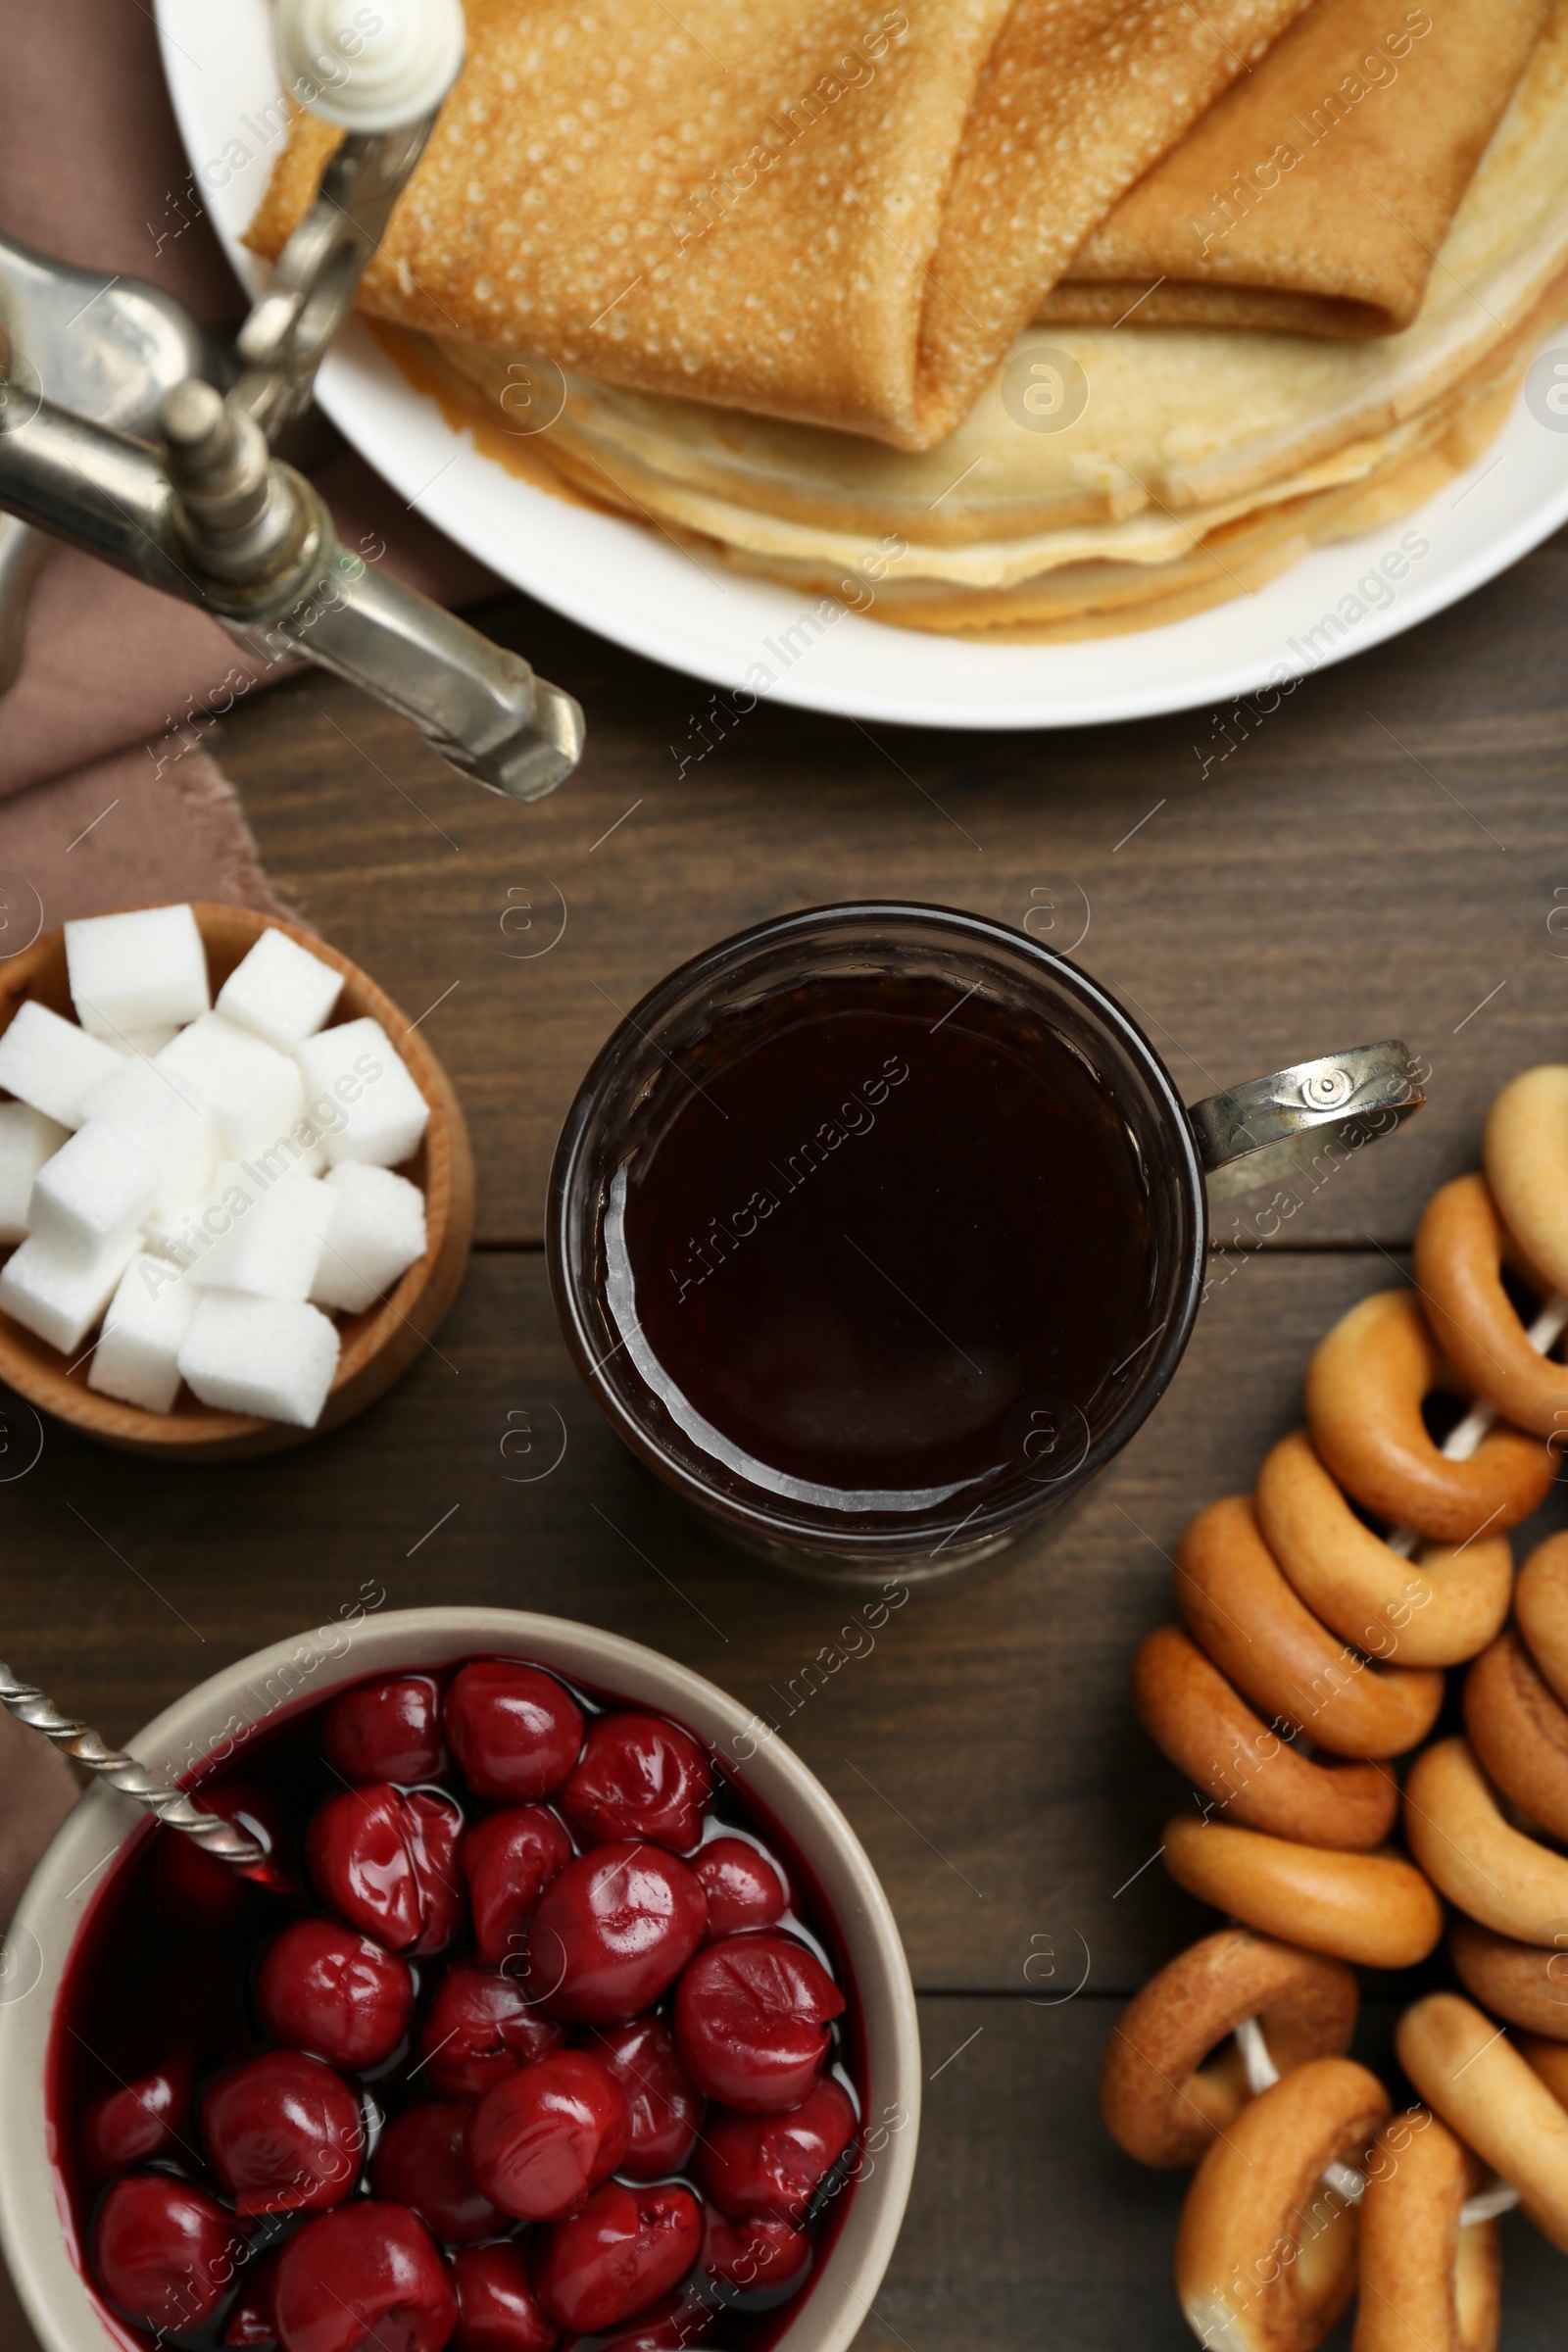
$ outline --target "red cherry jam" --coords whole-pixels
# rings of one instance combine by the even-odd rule
[[[53,2136],[74,2252],[124,2352],[612,2352],[765,2351],[792,2322],[841,2225],[856,2175],[863,2061],[852,1987],[838,1940],[802,1857],[687,1729],[512,1658],[373,1678],[252,1734],[232,1767],[198,1780],[201,1803],[266,1829],[269,1868],[243,1878],[151,1823],[122,1849],[77,1936],[54,2018],[49,2064]]]

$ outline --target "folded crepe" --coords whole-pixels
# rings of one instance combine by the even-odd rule
[[[1411,324],[1424,297],[1439,247],[1546,20],[1549,0],[1430,0],[1430,7],[1398,7],[1394,0],[1316,0],[1252,71],[1239,79],[1095,230],[1035,315],[1046,321],[1272,327],[1339,336],[1390,335]]]
[[[546,462],[579,493],[714,549],[738,567],[816,588],[883,618],[935,628],[1056,628],[1084,615],[1132,612],[1150,623],[1253,586],[1324,537],[1355,531],[1422,500],[1474,457],[1505,414],[1509,391],[1536,339],[1568,310],[1568,0],[1554,0],[1547,27],[1458,208],[1414,323],[1375,342],[1227,329],[1027,328],[965,420],[940,448],[916,455],[817,427],[741,415],[568,376],[564,410],[551,429],[520,442],[507,434],[508,355],[448,338],[435,347],[452,416],[475,422],[481,448]],[[1021,396],[1043,371],[1075,374],[1084,397],[1078,414],[1035,415]]]
[[[952,431],[1092,227],[1301,11],[1298,0],[467,0],[468,60],[362,289],[362,305],[383,319],[493,348],[526,348],[605,382],[826,425],[918,451]],[[271,259],[307,206],[335,133],[302,117],[247,236]]]

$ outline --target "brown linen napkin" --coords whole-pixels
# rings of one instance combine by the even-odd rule
[[[1238,81],[1096,229],[1035,315],[1041,322],[1237,325],[1349,337],[1393,334],[1413,321],[1451,220],[1545,22],[1550,0],[1437,0],[1410,8],[1392,0],[1317,0],[1249,74]]]
[[[66,1760],[44,1738],[6,1714],[0,1714],[0,1933],[8,1927],[22,1893],[41,1854],[75,1800],[78,1784]],[[10,1972],[0,1986],[0,1998],[25,1997],[21,1988],[29,1982],[24,1956],[12,1952]]]
[[[860,432],[904,448],[928,448],[954,428],[1091,227],[1299,12],[1298,0],[468,0],[468,61],[364,286],[365,307],[395,323],[496,348],[529,348],[600,380]],[[302,119],[251,228],[257,250],[272,255],[298,218],[335,133]]]
[[[45,928],[77,914],[160,899],[226,900],[279,912],[234,792],[203,748],[225,709],[275,678],[201,612],[65,549],[52,558],[35,595],[23,674],[0,702],[0,877],[15,876],[38,895]],[[195,196],[165,91],[152,14],[137,4],[52,0],[47,8],[0,0],[0,229],[67,263],[157,283],[210,323],[237,320],[245,302]],[[469,601],[498,583],[410,510],[355,457],[340,456],[318,475],[345,540],[445,602]]]

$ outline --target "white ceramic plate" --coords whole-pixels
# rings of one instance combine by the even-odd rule
[[[1416,514],[1360,539],[1317,551],[1257,593],[1166,627],[1059,647],[982,646],[883,625],[846,612],[829,626],[802,621],[816,606],[801,592],[725,573],[646,527],[569,506],[512,476],[447,424],[434,403],[414,391],[367,329],[351,321],[320,373],[319,405],[405,500],[502,576],[584,625],[639,653],[728,690],[759,686],[758,665],[773,679],[763,690],[782,702],[865,719],[966,728],[1062,727],[1218,705],[1373,646],[1441,611],[1515,563],[1568,518],[1568,430],[1547,430],[1520,399],[1501,436],[1475,466]],[[282,135],[266,0],[157,0],[164,62],[196,185],[240,274],[254,287],[262,272],[237,241],[261,197]],[[1356,583],[1410,530],[1429,546],[1382,605],[1356,595]],[[175,234],[181,218],[175,191],[166,227]]]

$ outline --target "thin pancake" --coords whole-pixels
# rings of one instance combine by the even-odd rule
[[[855,608],[882,621],[947,635],[971,635],[993,644],[1068,642],[1166,625],[1262,588],[1318,547],[1348,540],[1396,521],[1426,503],[1481,455],[1507,416],[1518,381],[1517,364],[1499,384],[1483,388],[1430,444],[1379,467],[1363,481],[1303,496],[1213,530],[1168,564],[1148,567],[1102,561],[1071,565],[1002,590],[955,591],[938,582],[892,581]],[[1356,600],[1350,585],[1319,634],[1318,657],[1348,632],[1356,616],[1343,609]],[[828,596],[838,587],[824,566],[804,564],[791,570],[792,585]],[[722,551],[735,568],[755,571],[757,565],[733,549]],[[1381,604],[1391,601],[1391,591],[1381,581],[1374,593]]]
[[[1300,11],[1298,0],[906,0],[892,10],[849,0],[468,0],[468,61],[361,290],[363,305],[380,318],[500,349],[524,345],[607,382],[855,431],[911,450],[937,443],[967,411],[1040,299],[1113,204]],[[255,250],[272,258],[307,205],[335,133],[302,118],[247,234]]]
[[[655,512],[666,522],[745,556],[751,568],[771,568],[793,578],[800,564],[841,573],[856,567],[884,536],[903,546],[893,567],[895,578],[948,582],[957,588],[1000,588],[1058,567],[1098,560],[1142,566],[1159,566],[1222,524],[1331,488],[1357,483],[1436,436],[1444,427],[1443,404],[1434,404],[1387,433],[1350,443],[1316,463],[1232,500],[1188,508],[1180,513],[1144,501],[1135,513],[1116,519],[961,542],[906,538],[902,515],[885,533],[808,524],[697,492],[646,470],[623,445],[607,462],[578,429],[557,430],[548,437],[550,456],[565,482],[599,504],[644,517]],[[459,354],[443,345],[439,355],[455,368]]]
[[[1390,334],[1411,325],[1425,296],[1436,254],[1548,17],[1548,0],[1433,0],[1432,7],[1396,7],[1392,0],[1317,0],[1250,74],[1239,80],[1097,228],[1036,315],[1039,320],[1111,324],[1131,314],[1142,322],[1261,327],[1349,336]]]
[[[1328,485],[1315,467],[1351,477],[1404,452],[1396,437],[1467,384],[1494,372],[1568,262],[1568,0],[1557,0],[1552,22],[1457,214],[1416,323],[1396,337],[1361,344],[1275,334],[1190,330],[1029,329],[969,418],[936,451],[909,456],[863,439],[570,379],[564,416],[534,446],[601,495],[770,563],[840,562],[847,543],[905,542],[892,576],[944,578],[1002,588],[1046,566],[1104,555],[1168,560],[1160,532]],[[1064,430],[1030,430],[1017,395],[1051,347],[1087,384],[1088,406]],[[453,355],[481,379],[507,360],[468,349]]]

